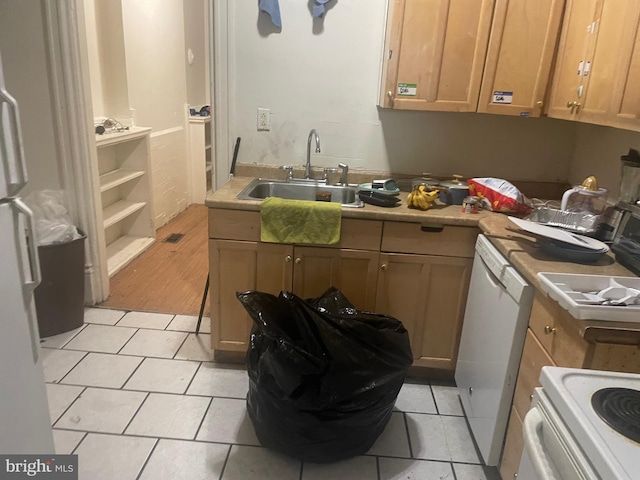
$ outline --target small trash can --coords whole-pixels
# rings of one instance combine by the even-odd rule
[[[84,281],[85,241],[86,237],[82,232],[78,231],[81,236],[76,239],[61,243],[38,246],[38,250],[42,280],[34,295],[40,335],[41,338],[52,336],[72,330],[81,326],[84,320]]]

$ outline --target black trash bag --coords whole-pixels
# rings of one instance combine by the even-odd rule
[[[331,462],[366,453],[389,422],[395,401],[412,361],[408,334],[402,323],[393,317],[356,310],[340,291],[332,287],[317,299],[305,301],[290,292],[281,292],[278,297],[257,291],[238,293],[238,297],[254,321],[247,358],[249,380],[247,410],[261,444],[300,460],[319,463]]]

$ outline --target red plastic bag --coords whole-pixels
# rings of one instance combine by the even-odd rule
[[[481,204],[485,205],[489,204],[492,211],[506,213],[528,214],[533,210],[528,200],[515,186],[503,179],[493,178],[477,178],[469,179],[468,182],[470,195],[477,196],[481,199]]]

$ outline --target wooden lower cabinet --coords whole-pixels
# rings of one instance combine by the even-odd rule
[[[292,282],[291,260],[293,253],[293,247],[288,245],[222,240],[209,240],[211,308],[210,312],[212,349],[217,350],[246,353],[252,321],[243,306],[236,298],[236,293],[251,290],[257,290],[277,295],[282,290],[291,290]]]
[[[211,319],[211,342],[215,358],[222,361],[240,361],[247,350],[252,321],[235,295],[239,291],[257,290],[277,295],[281,290],[291,291],[304,299],[317,297],[332,285],[337,288],[360,310],[388,314],[402,321],[409,333],[417,375],[434,374],[451,378],[455,369],[473,257],[477,228],[383,221],[364,220],[343,218],[341,240],[337,245],[321,246],[260,243],[260,212],[239,210],[209,209],[209,228]]]
[[[336,286],[358,309],[369,310],[374,309],[379,252],[375,252],[319,247],[304,247],[282,244],[211,239],[209,243],[210,259],[210,285],[211,297],[212,347],[215,352],[221,351],[246,352],[252,321],[242,305],[236,298],[236,292],[256,290],[277,295],[282,291],[291,291],[303,298],[319,297],[329,286]]]
[[[500,469],[502,480],[513,480],[518,468],[523,449],[522,434],[522,422],[531,405],[534,389],[540,385],[539,380],[541,369],[545,366],[554,366],[640,373],[640,349],[637,335],[626,335],[618,333],[601,334],[602,341],[588,342],[580,335],[577,327],[580,323],[554,301],[537,292],[533,304],[519,370]]]
[[[390,315],[400,320],[409,332],[414,358],[414,366],[445,370],[453,372],[455,368],[472,264],[472,260],[468,258],[405,254],[394,254],[382,253],[379,258],[381,263],[376,300],[376,312]]]
[[[514,407],[512,407],[505,439],[505,443],[502,462],[499,469],[502,480],[516,480],[521,454],[524,448],[524,440],[522,431],[523,421]]]

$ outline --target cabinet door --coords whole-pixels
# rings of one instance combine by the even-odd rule
[[[385,66],[384,94],[381,99],[381,106],[397,109],[471,112],[476,110],[486,52],[494,0],[394,0],[388,28],[387,40],[388,54]]]
[[[376,301],[376,311],[393,316],[402,322],[409,333],[415,366],[427,367],[452,372],[455,368],[472,263],[471,259],[422,255],[396,254],[381,254],[380,259],[381,264]]]
[[[615,97],[621,94],[620,89],[621,84],[626,83],[625,69],[629,66],[630,57],[629,53],[635,41],[638,14],[640,10],[637,0],[608,0],[603,2],[595,28],[596,40],[591,60],[590,79],[577,116],[579,121],[604,125],[614,125],[616,114],[621,105],[621,99]],[[638,87],[630,86],[628,93],[633,92]]]
[[[549,107],[547,111],[550,117],[565,119],[575,119],[582,106],[591,70],[591,63],[595,41],[596,24],[601,10],[601,0],[567,0],[566,4],[560,41],[556,61]]]
[[[256,290],[277,295],[282,290],[291,290],[292,282],[292,245],[287,245],[237,241],[209,240],[210,264],[211,320],[212,346],[214,350],[245,352],[247,348],[252,321],[236,297],[236,293],[249,290]]]
[[[378,271],[379,252],[316,247],[304,247],[296,246],[295,252],[293,283],[293,292],[304,299],[317,297],[326,291],[328,287],[333,286],[337,288],[360,310],[374,311]]]
[[[548,83],[562,16],[564,0],[497,0],[494,13],[478,108],[478,112],[533,117],[540,116]]]
[[[509,420],[507,432],[505,439],[504,449],[499,471],[503,480],[511,480],[516,479],[524,446],[523,429],[523,422],[514,408],[512,408]]]
[[[619,74],[614,86],[611,126],[630,129],[640,131],[640,2],[632,1],[626,3],[623,28],[625,41],[617,55],[620,61],[620,66],[615,70]]]

